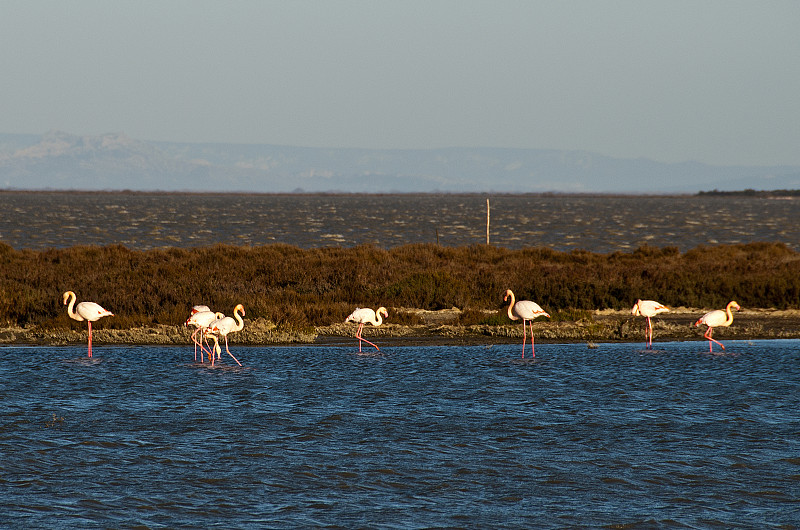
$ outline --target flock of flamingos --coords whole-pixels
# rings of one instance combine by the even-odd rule
[[[230,351],[228,345],[228,334],[243,330],[244,324],[245,308],[239,303],[234,309],[233,318],[211,310],[207,305],[195,305],[184,325],[196,327],[191,337],[195,345],[195,361],[197,361],[197,351],[200,347],[200,363],[207,356],[212,367],[221,356],[220,337],[225,340],[225,350],[238,365],[243,366]],[[512,320],[523,320],[522,358],[524,359],[527,336],[526,326],[530,326],[532,357],[535,357],[532,321],[540,316],[551,317],[537,303],[527,300],[516,301],[512,291],[507,289],[503,301],[510,301],[507,311],[508,317]],[[93,302],[81,302],[76,305],[76,296],[74,292],[68,291],[63,294],[63,304],[68,306],[67,311],[69,317],[77,321],[88,321],[88,357],[92,357],[92,322],[114,314]],[[707,329],[704,336],[709,342],[709,351],[713,352],[713,342],[725,349],[723,344],[712,338],[713,328],[730,326],[733,321],[732,309],[741,310],[737,302],[731,301],[727,305],[725,310],[712,310],[695,321],[695,326],[706,325]],[[379,350],[378,346],[362,337],[362,332],[365,324],[380,326],[388,313],[385,307],[379,307],[376,311],[369,308],[356,308],[344,321],[358,324],[356,335],[359,341],[359,353],[364,342]],[[646,348],[652,349],[653,330],[651,318],[670,309],[654,300],[637,300],[631,311],[631,315],[647,317],[647,326],[645,333]],[[208,343],[209,339],[213,341],[213,347]]]

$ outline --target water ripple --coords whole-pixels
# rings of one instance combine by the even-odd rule
[[[217,244],[252,245],[284,243],[306,248],[371,244],[384,248],[414,243],[438,243],[448,246],[463,246],[486,242],[486,196],[470,195],[221,195],[32,192],[0,192],[0,240],[15,248],[36,250],[84,245],[120,244],[139,251],[154,248],[210,246]],[[579,249],[600,252],[629,251],[645,244],[658,247],[674,246],[684,251],[705,244],[732,244],[758,241],[783,242],[796,249],[800,238],[800,201],[745,197],[613,197],[504,195],[491,197],[491,244],[513,249],[542,246],[564,251]]]
[[[100,347],[91,362],[81,361],[83,348],[5,348],[0,370],[0,484],[4,493],[4,523],[10,526],[58,527],[209,526],[223,520],[234,527],[341,526],[420,527],[435,526],[578,527],[609,525],[637,527],[790,527],[800,522],[800,395],[800,341],[730,341],[731,356],[710,356],[699,343],[664,343],[659,353],[645,352],[630,344],[603,344],[591,351],[582,346],[541,344],[536,361],[520,362],[517,346],[473,347],[387,347],[383,357],[360,357],[347,347],[238,348],[245,366],[212,369],[190,362],[190,347]]]

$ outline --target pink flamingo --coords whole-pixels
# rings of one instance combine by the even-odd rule
[[[213,312],[209,310],[204,310],[194,311],[199,306],[195,306],[190,317],[186,320],[185,325],[188,326],[195,326],[196,330],[192,334],[191,338],[195,345],[195,362],[196,360],[197,348],[198,344],[201,348],[201,362],[203,362],[203,354],[204,348],[202,342],[201,342],[205,337],[207,329],[213,321],[224,318],[223,314],[219,312]],[[200,333],[200,340],[194,339],[198,332]]]
[[[668,312],[669,308],[653,300],[643,300],[637,299],[636,303],[631,310],[631,314],[635,316],[645,316],[647,319],[647,328],[645,334],[646,344],[646,348],[652,349],[652,342],[653,330],[651,321],[651,317],[664,312]]]
[[[365,324],[368,323],[374,326],[379,326],[382,324],[384,316],[388,318],[388,312],[385,307],[379,307],[377,311],[375,311],[370,308],[357,308],[346,318],[345,323],[350,322],[355,322],[359,324],[356,336],[359,340],[359,353],[361,353],[362,341],[375,347],[377,351],[380,351],[376,345],[362,337],[362,331]]]
[[[92,302],[83,302],[79,303],[75,307],[76,295],[73,291],[68,291],[63,294],[63,304],[68,306],[68,313],[69,317],[77,321],[82,321],[86,320],[88,323],[88,357],[92,358],[92,322],[106,316],[113,316],[113,314],[96,303]]]
[[[724,349],[724,345],[712,338],[713,328],[722,326],[727,327],[731,325],[733,321],[733,316],[731,309],[736,309],[737,311],[741,309],[739,305],[736,301],[732,301],[727,304],[725,311],[719,310],[714,310],[705,314],[695,322],[695,327],[704,324],[708,326],[707,330],[703,336],[709,340],[709,351],[712,352],[713,348],[712,342],[716,343]]]
[[[245,310],[242,304],[238,304],[234,309],[233,313],[235,318],[225,317],[211,322],[208,327],[208,332],[212,337],[215,342],[215,350],[218,356],[221,350],[218,343],[218,335],[225,338],[226,352],[236,361],[239,366],[242,366],[238,360],[229,350],[227,337],[229,333],[241,331],[244,327],[244,322],[242,318],[245,314]],[[212,352],[211,361],[214,366],[214,357]]]
[[[526,323],[531,320],[530,325],[532,356],[535,358],[533,329],[532,324],[532,320],[540,316],[545,316],[550,319],[550,315],[546,312],[537,304],[528,300],[522,300],[515,303],[515,295],[510,289],[505,292],[504,301],[510,300],[509,306],[507,311],[509,319],[514,320],[523,319],[523,334],[522,357],[524,359],[525,352],[526,332]]]

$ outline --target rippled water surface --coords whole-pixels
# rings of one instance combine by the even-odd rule
[[[490,243],[509,248],[540,246],[561,250],[582,249],[602,253],[631,250],[646,244],[659,247],[674,246],[684,251],[702,244],[746,243],[756,241],[781,242],[800,250],[800,201],[745,197],[608,197],[511,195],[492,196],[464,195],[229,195],[5,192],[0,193],[0,241],[17,248],[39,249],[87,244],[98,245],[121,244],[133,249],[204,246],[218,244],[259,245],[280,242],[305,248],[327,246],[352,246],[366,243],[388,248],[411,243],[438,243],[452,247],[486,242],[486,198],[490,199]]]
[[[539,344],[536,360],[519,360],[519,345],[464,347],[413,347],[385,344],[381,355],[359,356],[355,344],[320,347],[235,347],[243,369],[229,359],[213,368],[193,363],[192,347],[95,347],[94,359],[85,358],[85,347],[3,347],[0,368],[0,480],[3,526],[11,528],[188,527],[284,528],[289,527],[598,527],[791,528],[800,523],[800,341],[781,341],[726,341],[727,355],[709,355],[704,342],[659,343],[651,353],[634,344],[567,345]]]

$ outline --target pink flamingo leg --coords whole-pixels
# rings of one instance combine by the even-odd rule
[[[648,327],[646,333],[646,343],[647,341],[646,349],[652,349],[652,326],[651,319],[648,315],[647,317]]]
[[[360,337],[359,336],[360,341],[362,341],[376,348],[377,351],[380,351],[378,347],[376,345],[369,341]],[[361,352],[361,349],[359,349],[359,352]],[[359,344],[360,346],[360,343]]]
[[[202,333],[203,341],[205,345],[205,348],[203,348],[203,344],[201,344],[201,362],[203,362],[203,351],[205,351],[209,356],[210,357],[214,355],[213,349],[208,342],[208,336],[204,330]]]
[[[523,319],[523,334],[522,355],[522,359],[526,358],[525,357],[525,348],[526,340],[527,324],[527,320]]]
[[[534,336],[532,324],[532,321],[529,321],[530,330],[531,336],[532,356],[532,358],[535,358],[534,341]]]
[[[365,339],[363,339],[361,335],[364,325],[365,324],[361,323],[357,332],[356,336],[359,340],[359,353],[363,352],[362,351],[361,347],[362,347],[361,341],[365,342],[376,348],[377,351],[380,351],[378,347],[376,345],[369,341]]]
[[[713,353],[713,347],[712,342],[716,343],[724,350],[726,349],[725,348],[723,344],[716,340],[712,338],[713,327],[709,327],[704,335],[705,339],[706,337],[709,341],[709,351]]]
[[[232,355],[234,354],[231,354],[228,348],[228,344],[227,337],[226,335],[225,338],[226,352],[236,361],[239,366],[243,366],[242,365],[235,356]]]
[[[88,321],[88,357],[91,358],[92,356],[92,325],[91,321]]]
[[[195,345],[194,352],[194,359],[196,363],[197,357],[197,350],[198,342],[195,337],[200,330],[200,328],[197,328],[193,334],[192,333],[191,338]],[[201,357],[202,359],[202,355],[201,353]]]

